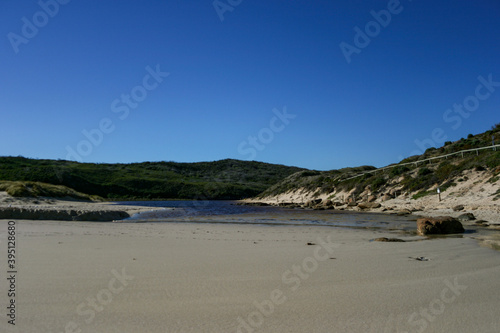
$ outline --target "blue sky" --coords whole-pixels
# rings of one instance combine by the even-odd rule
[[[228,158],[253,160],[325,170],[362,165],[384,166],[416,153],[432,145],[441,146],[444,139],[454,141],[473,133],[483,132],[500,121],[500,3],[496,0],[464,1],[396,0],[386,1],[293,1],[205,0],[97,1],[61,0],[21,1],[5,0],[0,3],[0,104],[1,126],[0,155],[101,162],[177,161],[182,162],[211,161]]]

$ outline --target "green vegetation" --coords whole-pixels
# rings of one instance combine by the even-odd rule
[[[78,192],[110,199],[237,199],[254,196],[293,173],[305,169],[257,162],[251,162],[227,159],[222,161],[194,163],[150,162],[127,164],[102,164],[80,163],[67,161],[41,160],[18,157],[0,157],[0,180],[11,181],[36,182],[57,185],[62,185]],[[34,196],[44,193],[39,186],[29,185],[23,186],[16,184],[10,191],[18,195],[26,194]]]
[[[37,182],[15,181],[0,181],[0,191],[6,191],[10,195],[14,197],[48,197],[84,200],[94,200],[92,201],[100,200],[100,198],[96,196],[90,196],[86,194],[78,192],[63,185],[55,185]]]

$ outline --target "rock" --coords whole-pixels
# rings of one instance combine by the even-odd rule
[[[357,203],[353,201],[352,201],[348,203],[347,206],[352,207],[358,206],[357,205]]]
[[[328,199],[329,200],[325,200],[323,204],[325,206],[332,206],[333,204],[333,202],[332,201]]]
[[[236,205],[253,206],[271,206],[270,204],[262,202],[238,202],[240,203],[236,203]]]
[[[410,210],[406,209],[402,209],[396,212],[398,213],[395,213],[399,216],[403,216],[412,214],[412,212]]]
[[[343,206],[344,204],[344,203],[337,201],[333,202],[333,205],[336,206]]]
[[[315,200],[310,200],[305,203],[305,206],[308,207],[313,207],[321,203],[322,199],[313,199]]]
[[[457,205],[451,208],[453,209],[451,210],[456,211],[460,211],[464,209],[464,206],[462,205]]]
[[[488,225],[488,221],[484,220],[478,220],[474,222],[477,224],[482,225]]]
[[[0,219],[18,219],[41,220],[56,220],[79,221],[108,221],[119,220],[130,217],[130,215],[124,211],[111,210],[99,211],[72,210],[58,209],[52,209],[24,208],[7,207],[3,208],[0,208]]]
[[[461,222],[454,218],[449,216],[441,216],[432,218],[430,217],[417,219],[417,232],[419,235],[438,234],[446,234],[463,233],[465,230],[462,225]]]
[[[458,216],[458,220],[463,221],[469,221],[474,220],[476,219],[474,215],[471,213],[464,213],[466,214],[462,214]]]
[[[377,197],[374,195],[370,195],[369,197],[368,195],[367,201],[369,202],[373,202],[375,201]]]
[[[380,208],[381,206],[381,204],[380,203],[372,202],[366,202],[362,203],[359,203],[357,206],[362,209],[367,209]]]
[[[392,197],[390,195],[386,194],[384,194],[382,198],[382,201],[386,201],[392,199]]]
[[[390,238],[383,237],[379,238],[373,240],[375,241],[384,242],[405,242],[404,240],[396,238]]]

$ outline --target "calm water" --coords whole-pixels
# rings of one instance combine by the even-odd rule
[[[416,220],[419,216],[399,216],[387,214],[329,210],[310,210],[275,207],[241,206],[232,201],[132,201],[130,202],[121,202],[117,204],[135,205],[166,208],[165,209],[139,213],[121,222],[132,223],[218,223],[241,224],[254,224],[274,226],[286,225],[336,227],[344,228],[367,229],[391,232],[399,234],[416,235]],[[498,231],[474,225],[464,225],[466,232],[462,234],[430,237],[432,238],[453,237],[470,237],[478,239],[493,240],[500,245],[500,232]]]
[[[121,202],[117,204],[135,205],[155,207],[163,207],[168,209],[140,213],[124,221],[137,223],[152,222],[170,222],[225,223],[280,225],[309,225],[360,228],[379,228],[406,231],[410,232],[416,229],[416,217],[409,217],[381,214],[345,211],[323,210],[324,211],[285,208],[277,207],[260,207],[236,205],[234,201],[135,201],[130,202]]]

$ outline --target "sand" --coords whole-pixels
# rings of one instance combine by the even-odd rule
[[[5,313],[0,316],[0,332],[121,332],[401,332],[500,332],[500,253],[480,246],[474,239],[457,237],[429,240],[419,237],[397,236],[410,241],[402,243],[370,242],[376,237],[395,237],[392,233],[331,227],[277,226],[179,223],[120,223],[41,221],[16,221],[17,240],[16,311],[16,326],[9,325]],[[6,313],[8,282],[6,278],[7,236],[7,221],[0,221],[0,254],[1,280],[0,307]],[[429,260],[418,261],[418,256]]]

